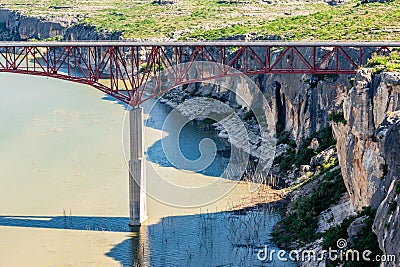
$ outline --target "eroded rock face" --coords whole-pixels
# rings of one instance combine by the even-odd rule
[[[397,255],[397,260],[400,259],[398,244],[400,243],[400,217],[399,210],[400,200],[398,196],[400,189],[398,185],[400,166],[399,160],[400,154],[400,73],[388,73],[374,74],[368,69],[362,69],[357,74],[353,86],[345,95],[343,104],[344,118],[348,123],[344,124],[339,122],[333,124],[334,135],[337,141],[338,158],[340,163],[343,177],[350,196],[351,203],[354,210],[359,210],[365,206],[371,206],[378,209],[374,224],[374,231],[377,235],[380,247],[384,253]],[[398,266],[400,262],[392,263],[386,262],[383,266]]]
[[[270,107],[275,120],[280,126],[281,130],[289,132],[299,146],[304,139],[308,137],[313,133],[325,128],[329,123],[329,111],[341,109],[343,100],[342,97],[347,88],[350,87],[350,76],[345,75],[337,76],[330,76],[322,75],[316,76],[295,74],[295,75],[276,75],[257,75],[251,76],[251,78],[263,94]],[[199,93],[203,96],[226,92],[226,89],[204,83],[205,84],[190,84],[186,87],[186,91]],[[250,94],[241,93],[247,103],[253,103],[257,98]],[[233,96],[228,99],[231,105],[237,102],[241,105],[240,101]],[[233,82],[229,88],[235,88],[246,87]]]
[[[363,230],[366,226],[365,220],[369,217],[367,216],[361,216],[363,217],[356,218],[350,225],[347,229],[347,231],[349,238],[350,241],[353,245],[354,240],[358,239],[360,236]]]
[[[400,111],[396,111],[388,115],[388,116],[381,124],[377,131],[377,135],[385,157],[386,163],[385,172],[386,174],[376,195],[376,199],[384,198],[380,204],[377,212],[373,227],[374,232],[377,234],[380,247],[385,254],[392,255],[396,255],[396,262],[394,263],[386,262],[384,266],[400,266],[400,252],[399,248],[400,240],[400,199],[399,195],[400,191],[400,165],[399,161],[400,155]]]
[[[113,32],[113,33],[101,31],[97,31],[94,27],[77,24],[77,18],[71,17],[52,17],[48,16],[44,18],[27,16],[17,11],[12,11],[4,9],[0,9],[0,25],[9,32],[7,36],[9,38],[2,38],[2,40],[27,40],[32,38],[37,39],[45,39],[58,36],[62,36],[64,40],[119,40],[123,34],[119,32]]]
[[[385,176],[386,160],[387,155],[385,151],[387,144],[377,138],[377,129],[381,127],[387,113],[395,111],[400,109],[400,74],[396,73],[385,73],[373,75],[371,70],[367,69],[362,69],[357,74],[353,86],[344,97],[343,112],[344,110],[344,118],[347,122],[346,125],[339,122],[333,124],[333,129],[337,145],[338,156],[341,167],[344,180],[350,196],[351,202],[355,210],[360,210],[365,206],[378,207],[385,195],[381,188],[384,186],[383,180]]]
[[[63,36],[67,27],[76,21],[71,20],[69,21],[58,18],[49,18],[43,19],[36,17],[32,17],[26,16],[16,11],[0,10],[0,23],[3,23],[6,28],[14,34],[14,39],[18,39],[25,40],[32,38],[39,39],[44,39],[57,36]]]
[[[328,119],[330,111],[341,107],[342,101],[341,96],[349,85],[349,77],[345,76],[337,77],[318,77],[306,75],[272,75],[266,77],[264,81],[260,84],[260,88],[264,88],[265,92],[264,95],[269,101],[278,123],[283,126],[284,130],[290,132],[296,141],[298,145],[307,137],[312,133],[320,130],[328,125]]]

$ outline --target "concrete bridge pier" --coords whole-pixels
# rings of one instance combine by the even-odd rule
[[[136,107],[129,111],[130,137],[130,150],[129,173],[129,198],[130,220],[129,225],[134,226],[139,226],[147,219],[146,194],[146,174],[145,169],[144,146],[144,139],[143,132],[144,128],[143,123],[143,109],[140,107]]]

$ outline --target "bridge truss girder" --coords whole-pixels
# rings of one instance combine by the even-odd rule
[[[170,89],[181,85],[196,82],[200,82],[231,75],[288,74],[354,74],[359,67],[364,65],[373,52],[382,53],[390,52],[393,47],[400,47],[400,43],[323,43],[301,42],[294,43],[286,42],[225,42],[203,43],[138,43],[116,42],[66,42],[50,43],[17,42],[13,43],[0,43],[0,72],[6,72],[26,74],[50,77],[89,85],[131,106],[139,106],[142,102],[157,96]],[[187,78],[188,73],[195,62],[207,62],[216,65],[212,73],[200,73],[197,77]],[[163,80],[166,75],[174,78],[166,86]],[[239,72],[228,72],[232,68]]]

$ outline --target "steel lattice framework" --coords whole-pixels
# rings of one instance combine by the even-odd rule
[[[205,81],[215,78],[233,75],[281,74],[354,74],[359,67],[364,65],[374,52],[379,53],[386,53],[400,46],[400,42],[379,43],[375,42],[224,42],[195,42],[153,43],[123,42],[103,42],[89,41],[85,42],[0,42],[0,72],[6,72],[45,76],[76,82],[89,85],[131,106],[137,106],[148,99],[156,96],[172,88],[185,84]],[[193,78],[186,78],[194,62],[206,62],[215,64],[215,69],[211,72],[203,73]],[[165,85],[165,73],[174,80]],[[240,71],[233,73],[229,72],[230,67]]]

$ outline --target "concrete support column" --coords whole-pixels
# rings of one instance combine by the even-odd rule
[[[129,224],[132,226],[138,226],[147,219],[146,200],[146,178],[145,167],[143,125],[143,109],[140,107],[136,107],[129,111],[130,135],[130,150],[129,173],[129,192],[130,220]]]

